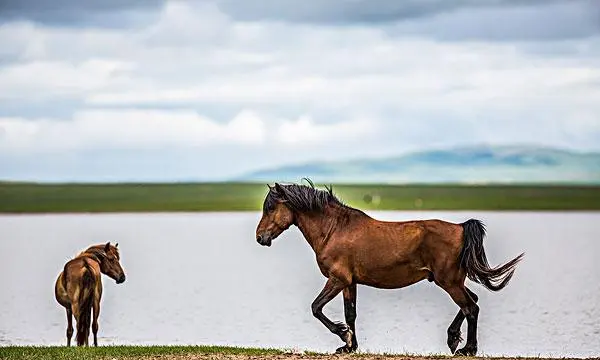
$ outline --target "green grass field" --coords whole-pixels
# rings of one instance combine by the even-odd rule
[[[107,346],[80,348],[72,346],[70,348],[62,346],[39,347],[27,346],[22,347],[14,346],[9,347],[0,347],[0,359],[12,360],[15,359],[53,359],[74,360],[128,358],[135,358],[165,356],[214,355],[237,355],[258,356],[279,355],[284,353],[282,351],[273,349],[258,349],[231,347],[209,346]]]
[[[163,184],[44,184],[22,183],[0,183],[0,213],[49,213],[72,212],[134,212],[205,211],[259,211],[267,191],[266,184],[238,183],[185,183]],[[365,210],[505,210],[600,210],[600,186],[494,185],[478,186],[446,185],[334,185],[334,192],[347,204]]]
[[[358,353],[350,355],[337,355],[314,353],[295,353],[274,349],[266,349],[216,346],[106,346],[81,348],[73,347],[68,348],[63,346],[37,347],[28,346],[20,347],[0,347],[0,359],[5,360],[91,360],[100,359],[117,360],[121,359],[134,360],[160,359],[165,360],[195,360],[199,359],[222,360],[255,360],[259,359],[274,360],[324,360],[334,358],[339,358],[367,360],[427,360],[454,359],[448,355],[428,355],[424,356],[409,354],[382,354]],[[470,359],[509,360],[539,360],[544,358],[537,357],[533,358],[521,357],[489,357],[475,357]],[[463,357],[457,359],[469,359]],[[565,360],[570,358],[561,358]]]

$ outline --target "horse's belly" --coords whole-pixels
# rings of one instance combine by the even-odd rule
[[[390,268],[377,268],[365,269],[357,274],[356,279],[357,283],[378,288],[392,289],[405,287],[414,284],[429,277],[429,271],[426,269],[415,268],[413,264],[407,264],[405,265],[397,265]]]
[[[69,300],[68,295],[66,290],[62,285],[62,278],[63,274],[61,273],[57,279],[55,285],[55,297],[58,303],[59,302],[62,306],[67,307],[71,306]]]

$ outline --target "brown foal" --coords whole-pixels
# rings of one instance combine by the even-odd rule
[[[119,284],[125,282],[125,275],[120,263],[120,255],[116,243],[113,247],[110,243],[92,246],[65,264],[64,269],[59,275],[55,284],[55,299],[66,309],[67,317],[67,346],[71,346],[71,338],[73,334],[72,315],[76,318],[77,334],[76,338],[78,346],[88,346],[90,319],[93,310],[92,328],[94,340],[94,346],[97,346],[98,321],[102,291],[101,272],[115,280]]]
[[[491,291],[498,291],[506,286],[523,254],[498,267],[492,268],[488,263],[483,245],[485,229],[481,221],[472,219],[460,224],[435,219],[429,220],[394,222],[379,221],[370,217],[363,212],[345,205],[336,198],[331,189],[319,190],[309,181],[309,186],[295,184],[270,186],[263,205],[263,214],[256,230],[256,238],[259,244],[267,246],[284,231],[294,224],[298,227],[314,251],[320,271],[328,279],[322,291],[312,303],[312,314],[345,343],[337,352],[354,352],[358,346],[355,327],[356,311],[356,290],[357,284],[386,289],[395,289],[405,287],[426,279],[433,282],[447,292],[460,309],[447,331],[447,343],[452,353],[471,356],[477,354],[477,323],[479,310],[477,296],[465,286],[465,278],[481,284]],[[341,292],[343,293],[346,323],[335,323],[323,314],[322,308]],[[462,340],[460,328],[466,317],[467,323],[467,340],[463,349],[455,350]]]

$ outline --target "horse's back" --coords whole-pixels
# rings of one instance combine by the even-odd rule
[[[439,257],[440,253],[447,254],[458,255],[459,251],[462,246],[462,238],[463,230],[461,225],[438,219],[426,219],[424,220],[415,220],[391,222],[383,222],[375,221],[372,226],[369,237],[382,245],[384,250],[388,252],[396,253],[400,256],[410,258],[417,256],[422,258],[428,262],[433,257]]]
[[[462,245],[463,227],[459,224],[437,219],[421,220],[426,229],[429,241],[427,245],[434,247],[442,246],[446,249],[450,249],[459,250]]]
[[[84,257],[77,257],[77,258],[70,260],[65,266],[63,273],[66,274],[65,283],[66,291],[71,302],[72,302],[76,299],[81,299],[88,298],[94,291],[94,287],[101,285],[100,270],[98,266]]]

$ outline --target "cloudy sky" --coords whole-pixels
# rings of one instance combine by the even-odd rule
[[[0,0],[0,178],[53,181],[225,179],[258,168],[320,159],[339,159],[391,155],[422,149],[487,143],[494,144],[531,143],[585,151],[600,150],[600,4],[596,0],[305,0],[221,0],[175,1],[145,0]]]

